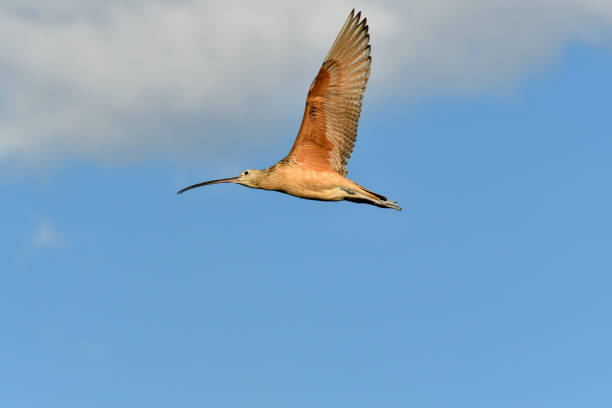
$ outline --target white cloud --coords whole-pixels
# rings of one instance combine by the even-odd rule
[[[42,248],[61,248],[65,243],[64,235],[60,233],[52,222],[48,220],[43,220],[45,221],[41,221],[38,227],[32,236],[31,242],[34,246]]]
[[[273,137],[274,131],[286,124],[295,122],[296,132],[307,88],[351,7],[361,7],[368,18],[373,46],[373,72],[367,97],[369,101],[384,99],[395,93],[403,97],[416,98],[442,92],[470,93],[499,88],[515,83],[525,73],[555,58],[570,41],[597,43],[612,39],[612,3],[608,0],[518,0],[514,1],[476,0],[383,1],[374,3],[312,0],[291,5],[283,1],[248,2],[244,0],[208,1],[186,0],[131,1],[58,0],[44,3],[32,0],[5,0],[0,7],[0,161],[40,161],[72,156],[99,159],[130,159],[140,156],[194,152],[201,156],[225,145],[253,138]]]

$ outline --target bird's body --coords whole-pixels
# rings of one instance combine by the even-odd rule
[[[237,183],[248,187],[281,192],[305,199],[328,201],[338,201],[345,200],[370,204],[385,208],[401,209],[396,203],[388,200],[383,196],[372,192],[346,178],[347,172],[346,167],[355,143],[363,96],[369,75],[371,62],[368,29],[366,19],[360,20],[361,13],[355,15],[353,10],[339,33],[309,90],[303,120],[297,137],[291,150],[287,156],[269,168],[262,170],[246,170],[237,177],[195,184],[178,192],[181,193],[193,188],[216,183]]]
[[[393,208],[397,207],[394,203],[387,201],[386,198],[370,191],[334,171],[323,171],[302,167],[292,158],[285,158],[274,165],[264,170],[249,170],[239,176],[240,183],[248,187],[281,192],[301,198],[325,201],[338,201],[345,200],[359,202],[366,202],[376,205]]]

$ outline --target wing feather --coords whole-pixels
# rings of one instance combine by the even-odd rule
[[[361,20],[361,13],[355,14],[353,9],[334,42],[309,90],[301,126],[288,158],[294,158],[299,165],[321,171],[334,171],[344,176],[347,174],[346,166],[353,150],[357,134],[358,121],[361,113],[363,95],[369,77],[371,61],[367,20]]]

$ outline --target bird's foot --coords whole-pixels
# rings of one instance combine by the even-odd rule
[[[384,201],[380,200],[376,205],[383,208],[391,208],[396,210],[401,211],[401,207],[399,207],[397,203],[393,201]]]

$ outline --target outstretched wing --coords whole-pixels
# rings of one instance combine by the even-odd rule
[[[369,75],[371,62],[368,29],[365,18],[360,21],[361,11],[356,16],[353,10],[339,33],[309,90],[303,120],[298,135],[288,156],[294,158],[300,166],[323,171],[332,170],[344,176],[348,173],[346,167],[355,143],[363,95]]]

